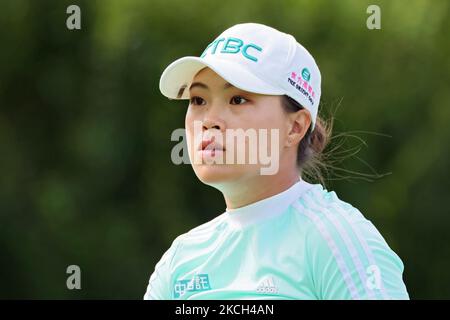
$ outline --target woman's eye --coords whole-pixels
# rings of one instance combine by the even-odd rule
[[[203,105],[205,101],[205,100],[200,97],[196,96],[195,96],[190,99],[190,103],[194,105]]]
[[[232,96],[230,103],[233,104],[238,104],[236,105],[242,104],[246,102],[248,102],[248,100],[241,96],[234,96],[233,98]]]

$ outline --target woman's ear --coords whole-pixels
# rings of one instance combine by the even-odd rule
[[[311,124],[311,118],[308,110],[302,109],[295,112],[288,114],[290,126],[285,146],[289,147],[297,145],[302,139],[305,135],[308,129]]]

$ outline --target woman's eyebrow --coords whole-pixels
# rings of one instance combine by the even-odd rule
[[[189,91],[196,87],[202,88],[208,90],[209,90],[209,87],[205,84],[201,82],[193,82],[189,88]],[[227,82],[224,85],[224,89],[229,89],[227,88],[235,87],[233,85]]]
[[[233,88],[235,88],[233,85],[227,82],[226,82],[224,86],[224,89]]]
[[[194,88],[197,87],[203,88],[209,90],[208,86],[206,84],[199,82],[193,82],[189,88],[189,92],[190,91]]]

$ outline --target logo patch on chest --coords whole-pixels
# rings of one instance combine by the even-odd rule
[[[194,278],[182,280],[177,280],[174,285],[174,297],[177,299],[183,296],[187,292],[196,292],[200,291],[211,290],[208,274],[198,274],[193,277]]]

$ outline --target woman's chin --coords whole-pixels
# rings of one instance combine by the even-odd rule
[[[194,166],[194,170],[199,180],[206,184],[211,185],[219,184],[239,179],[242,176],[243,172],[242,168],[238,168],[240,167],[235,165],[217,164],[210,164],[212,165],[203,164],[203,165]]]

